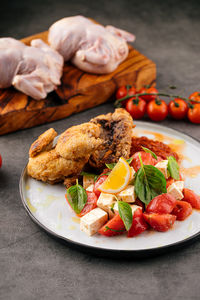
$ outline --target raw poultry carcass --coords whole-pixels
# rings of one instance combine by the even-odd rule
[[[106,26],[106,27],[96,24],[92,21],[82,16],[74,16],[72,17],[64,18],[54,23],[50,28],[48,38],[49,44],[63,56],[65,61],[71,60],[73,64],[83,71],[100,74],[109,73],[115,70],[120,63],[125,60],[128,55],[129,50],[128,49],[127,41],[134,41],[135,36],[123,30],[121,30],[112,26]]]
[[[63,65],[63,57],[57,52],[51,48],[41,40],[32,40],[31,46],[27,46],[21,42],[12,38],[0,38],[0,88],[6,88],[12,85],[17,89],[37,100],[45,98],[49,92],[53,91],[60,83],[60,79],[62,75]]]
[[[128,112],[123,109],[116,109],[114,113],[110,113],[106,115],[101,115],[87,123],[71,127],[61,134],[55,147],[53,145],[53,140],[57,134],[54,129],[50,129],[41,135],[31,146],[29,153],[28,174],[36,179],[51,183],[54,183],[63,181],[67,185],[77,178],[81,171],[88,162],[94,167],[105,167],[105,163],[115,162],[122,156],[128,159],[130,155],[132,131],[134,126],[133,121]]]

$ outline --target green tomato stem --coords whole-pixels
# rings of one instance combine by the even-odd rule
[[[185,101],[189,104],[191,104],[191,102],[198,103],[200,102],[195,100],[191,100],[188,98],[182,97],[178,95],[169,94],[165,93],[137,93],[134,95],[128,95],[128,94],[124,97],[120,99],[117,99],[115,102],[115,106],[117,106],[123,101],[134,97],[137,98],[141,96],[150,95],[155,96],[153,95],[166,97],[173,98],[177,98],[181,99]]]

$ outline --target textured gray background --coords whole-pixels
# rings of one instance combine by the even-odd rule
[[[9,299],[78,299],[82,300],[91,299],[136,299],[140,300],[173,299],[199,299],[200,241],[178,251],[166,254],[155,258],[125,261],[100,258],[82,253],[71,249],[59,243],[42,231],[31,220],[26,214],[21,202],[18,189],[18,184],[20,173],[26,162],[29,147],[33,140],[42,132],[52,125],[59,133],[69,126],[83,122],[100,113],[110,112],[113,108],[111,104],[107,104],[50,124],[41,126],[0,137],[0,152],[3,157],[3,166],[0,172],[0,261],[0,299],[4,300]],[[61,1],[45,0],[25,1],[19,0],[5,2],[1,5],[0,36],[11,36],[19,38],[45,30],[56,20],[62,17],[79,14],[94,18],[104,24],[112,24],[128,30],[136,34],[137,38],[134,46],[143,53],[156,62],[158,71],[157,86],[160,90],[171,84],[175,84],[181,94],[186,96],[193,91],[200,89],[200,5],[199,1],[102,1]],[[200,127],[184,121],[178,122],[168,119],[161,124],[186,132],[200,140]]]

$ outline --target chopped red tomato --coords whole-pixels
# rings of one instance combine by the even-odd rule
[[[147,213],[143,213],[144,218],[145,220],[154,230],[164,232],[169,230],[173,225],[176,219],[176,217],[175,215],[167,214]]]
[[[99,234],[110,237],[110,236],[114,236],[122,234],[125,232],[125,227],[123,222],[119,215],[120,214],[116,214],[112,219],[107,222],[104,226],[100,228],[99,233]]]
[[[130,165],[133,167],[136,172],[140,169],[141,165],[139,157],[139,153],[141,156],[141,158],[144,165],[152,165],[154,166],[157,162],[158,161],[154,158],[153,157],[150,153],[147,153],[143,151],[138,151],[140,152],[136,152],[132,157],[133,159]]]
[[[96,182],[95,181],[93,192],[97,195],[95,196],[99,197],[101,193],[98,189],[99,186],[106,180],[108,176],[107,175],[104,175],[100,176]]]
[[[200,196],[196,194],[196,193],[189,189],[185,188],[183,190],[183,194],[184,196],[183,201],[185,201],[189,203],[190,203],[193,208],[200,209]]]
[[[137,205],[141,207],[144,212],[145,208],[145,205],[142,201],[137,198],[134,203],[136,205]]]
[[[177,220],[182,221],[186,219],[192,212],[192,207],[189,202],[183,201],[176,201],[176,204],[172,212],[172,214],[176,216]]]
[[[157,196],[151,200],[146,209],[146,212],[149,213],[167,214],[171,213],[176,204],[176,199],[171,195],[166,193]]]
[[[77,215],[80,217],[81,217],[88,213],[89,212],[93,209],[97,207],[97,201],[98,199],[95,193],[93,192],[86,191],[87,195],[87,201],[85,205],[80,214]]]
[[[134,213],[133,216],[133,220],[132,225],[129,231],[128,232],[127,236],[129,237],[133,237],[138,235],[143,232],[148,228],[148,224],[145,221],[143,215],[142,210],[141,208],[137,208]]]
[[[166,188],[170,187],[169,186],[175,182],[175,179],[171,178],[173,177],[168,177],[170,178],[166,179]]]

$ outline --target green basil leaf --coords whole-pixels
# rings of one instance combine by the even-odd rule
[[[81,212],[85,205],[87,201],[87,194],[85,190],[81,185],[77,184],[67,189],[67,198],[70,204],[70,205],[74,211],[78,214]]]
[[[110,210],[114,213],[115,213],[114,208],[115,203],[112,203],[111,208],[110,206]]]
[[[132,210],[129,204],[125,202],[121,201],[118,201],[118,208],[119,214],[124,224],[127,231],[131,228],[133,219]]]
[[[126,160],[129,165],[132,161],[133,159],[133,158],[132,156],[131,158],[130,158]]]
[[[179,166],[176,160],[173,156],[169,156],[168,159],[168,169],[170,176],[176,180],[179,180],[180,178],[179,170]]]
[[[145,147],[142,146],[142,148],[146,153],[150,153],[151,154],[153,158],[157,159],[157,155],[149,149]]]
[[[95,181],[96,181],[102,176],[106,175],[110,175],[111,172],[106,172],[108,173],[101,174],[99,175]]]
[[[163,193],[167,193],[166,184],[166,180],[162,172],[153,166],[151,165],[144,165],[142,164],[140,169],[137,171],[135,179],[135,190],[136,194],[141,201],[146,204],[150,204],[148,203],[155,197]]]
[[[114,168],[117,163],[112,163],[108,164],[105,164],[107,168],[112,169]],[[132,161],[133,159],[133,158],[132,157],[126,160],[129,165]]]
[[[105,164],[108,169],[113,169],[115,167],[116,163],[112,163],[108,164]]]
[[[82,171],[80,174],[80,175],[84,176],[93,177],[95,182],[98,178],[99,176],[99,175],[87,172]]]
[[[108,230],[115,232],[124,232],[125,230],[124,229],[120,230],[113,229],[108,226],[105,226],[105,231],[109,231]]]

